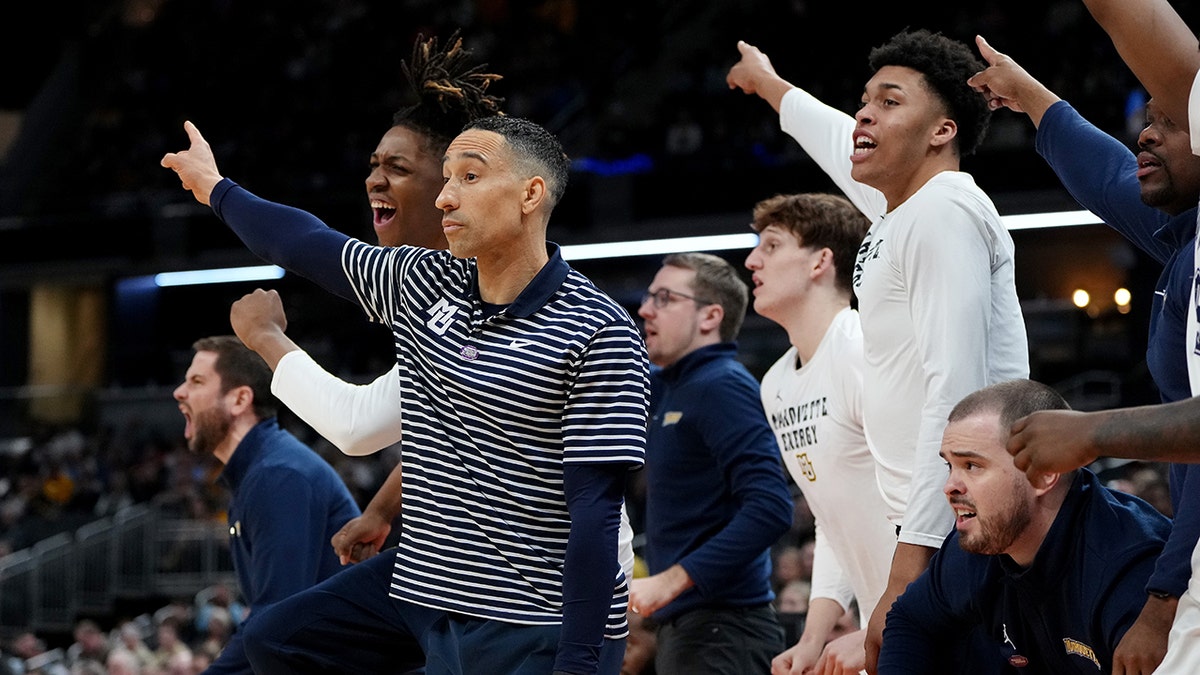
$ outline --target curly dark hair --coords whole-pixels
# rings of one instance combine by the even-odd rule
[[[440,156],[453,138],[459,134],[467,124],[479,118],[502,115],[501,105],[505,99],[487,94],[486,90],[492,82],[502,79],[498,74],[484,72],[487,63],[473,64],[471,60],[472,52],[464,48],[459,32],[455,31],[442,47],[436,38],[419,35],[414,44],[411,60],[401,62],[401,68],[412,89],[417,101],[397,111],[393,116],[392,125],[409,128],[426,137],[434,154]]]
[[[990,114],[984,97],[966,84],[967,79],[987,66],[965,44],[926,29],[902,31],[869,53],[869,64],[872,74],[886,66],[906,67],[921,73],[932,90],[946,107],[948,116],[956,122],[958,128],[956,138],[960,156],[968,156],[976,150],[986,135]]]

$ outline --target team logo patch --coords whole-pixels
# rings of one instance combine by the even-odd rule
[[[1102,668],[1093,649],[1085,644],[1076,640],[1064,637],[1063,641],[1067,655],[1077,655],[1092,661],[1098,669]]]
[[[811,482],[815,482],[817,479],[814,466],[809,459],[806,453],[798,453],[796,456],[799,466],[804,476]]]
[[[429,318],[426,323],[427,328],[439,335],[444,335],[454,320],[456,309],[446,298],[442,298],[428,310],[429,314]]]
[[[669,411],[664,414],[661,426],[663,427],[673,425],[677,423],[682,419],[683,413],[680,411]]]

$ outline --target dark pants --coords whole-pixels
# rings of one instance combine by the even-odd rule
[[[561,626],[528,626],[451,614],[388,597],[395,557],[393,551],[386,551],[345,569],[316,586],[273,605],[244,623],[246,651],[257,675],[280,675],[296,673],[408,673],[424,665],[427,675],[459,675],[482,672],[517,675],[546,675],[552,671]],[[619,674],[625,640],[606,640],[601,652],[601,674]]]
[[[775,609],[768,604],[759,606],[742,608],[700,608],[689,611],[659,626],[657,633],[658,640],[655,670],[659,675],[707,674],[734,675],[770,674],[771,660],[785,649],[782,629],[777,620]]]

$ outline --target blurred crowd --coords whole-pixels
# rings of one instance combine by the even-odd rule
[[[31,546],[36,542],[62,532],[70,532],[87,523],[116,513],[121,508],[135,504],[149,504],[170,516],[224,524],[228,492],[216,482],[222,467],[211,455],[197,455],[187,450],[182,434],[168,436],[133,424],[116,429],[104,428],[92,433],[76,427],[34,430],[34,434],[0,455],[0,555]],[[305,425],[285,418],[284,422],[338,470],[361,507],[367,503],[399,458],[389,449],[368,457],[346,457]]]
[[[201,590],[191,603],[181,601],[168,604],[153,613],[116,621],[109,629],[93,619],[81,619],[74,625],[71,641],[64,646],[49,646],[42,637],[31,631],[20,632],[0,647],[0,675],[191,675],[203,672],[225,645],[231,633],[246,617],[246,610],[229,587],[219,584]]]

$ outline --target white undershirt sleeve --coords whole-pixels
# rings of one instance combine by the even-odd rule
[[[854,591],[849,579],[836,554],[824,534],[820,522],[816,522],[815,543],[810,598],[825,598],[837,602],[844,610],[848,610],[854,597]]]
[[[348,383],[334,376],[320,366],[305,351],[297,350],[285,354],[277,365],[271,385],[272,392],[300,418],[347,455],[358,456],[371,454],[400,441],[402,436],[399,375],[397,366],[367,385],[359,385]]]

